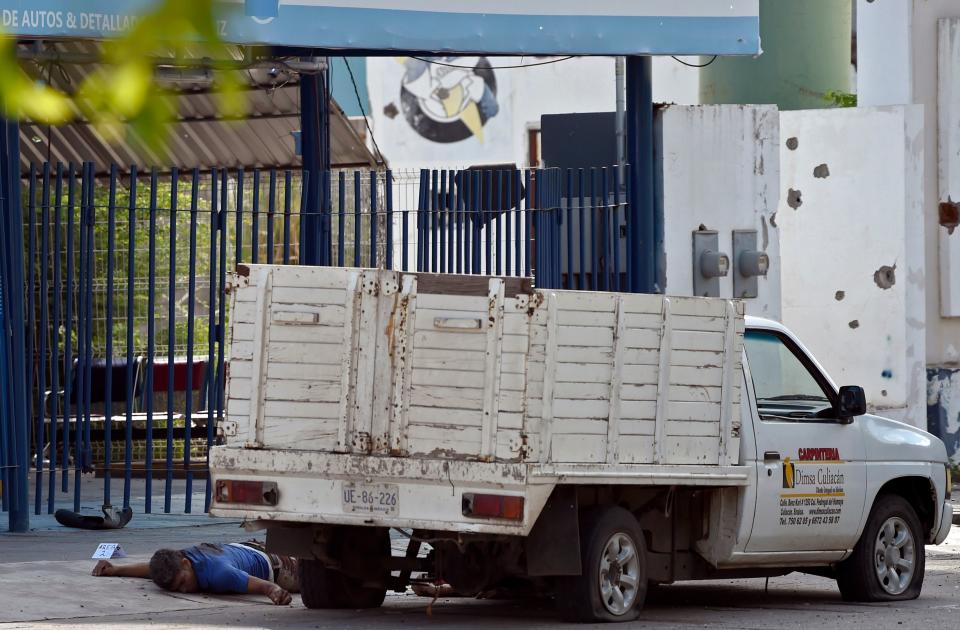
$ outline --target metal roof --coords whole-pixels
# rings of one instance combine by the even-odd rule
[[[111,134],[80,118],[66,125],[51,126],[25,121],[20,124],[22,172],[27,172],[31,163],[56,162],[71,163],[94,162],[98,174],[106,174],[114,162],[123,171],[135,163],[140,169],[155,167],[165,171],[174,165],[182,169],[224,167],[298,168],[302,161],[295,153],[295,139],[291,133],[300,129],[299,74],[282,71],[277,78],[264,86],[264,72],[240,71],[247,85],[248,117],[242,120],[224,120],[219,117],[216,96],[208,86],[200,83],[178,87],[178,121],[172,124],[167,147],[160,151],[153,151],[132,133]],[[60,41],[44,43],[44,57],[23,64],[30,75],[47,80],[59,89],[71,92],[98,66],[76,60],[97,54],[98,43],[89,41]],[[337,104],[331,99],[330,129],[332,166],[336,168],[357,167],[376,167],[377,161]],[[35,50],[34,45],[21,44],[21,52]]]

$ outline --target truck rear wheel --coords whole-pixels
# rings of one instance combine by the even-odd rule
[[[852,555],[840,564],[837,571],[837,581],[842,597],[848,601],[888,601],[916,599],[921,591],[925,566],[924,540],[920,522],[913,507],[902,497],[895,495],[885,495],[878,498]]]
[[[592,512],[581,522],[581,548],[582,572],[580,576],[561,578],[558,586],[557,601],[561,614],[568,620],[585,622],[596,621],[629,621],[637,618],[643,605],[647,589],[645,544],[643,535],[635,518],[631,513],[621,507],[605,507]]]
[[[375,608],[381,606],[385,598],[389,573],[385,563],[391,552],[388,530],[380,528],[350,527],[337,528],[330,548],[340,559],[341,565],[351,569],[353,576],[325,566],[317,559],[302,559],[299,563],[299,582],[301,598],[305,606],[312,609],[358,609]],[[365,574],[366,578],[356,577],[357,573]]]

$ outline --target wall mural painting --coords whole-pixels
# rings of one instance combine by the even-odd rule
[[[498,114],[497,83],[494,71],[486,57],[433,57],[429,58],[406,58],[402,60],[405,70],[401,85],[401,105],[404,116],[410,125],[420,136],[433,142],[449,144],[459,142],[473,137],[483,143],[485,124]]]

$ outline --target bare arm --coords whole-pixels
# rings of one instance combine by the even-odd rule
[[[119,566],[113,564],[106,560],[99,560],[93,570],[91,575],[98,576],[129,577],[143,578],[150,579],[149,563],[137,563]]]
[[[249,593],[264,595],[271,599],[275,605],[287,605],[291,603],[292,599],[290,593],[280,587],[276,584],[253,576],[248,577],[247,589]]]

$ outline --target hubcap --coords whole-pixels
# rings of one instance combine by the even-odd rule
[[[912,580],[916,557],[915,545],[913,535],[908,525],[902,518],[894,516],[886,520],[878,533],[875,546],[875,568],[877,577],[882,588],[890,595],[898,595],[904,592],[909,586]]]
[[[606,609],[615,616],[623,615],[632,609],[637,599],[640,570],[640,564],[635,543],[627,534],[619,532],[613,534],[608,540],[600,557],[599,584],[601,598]]]

